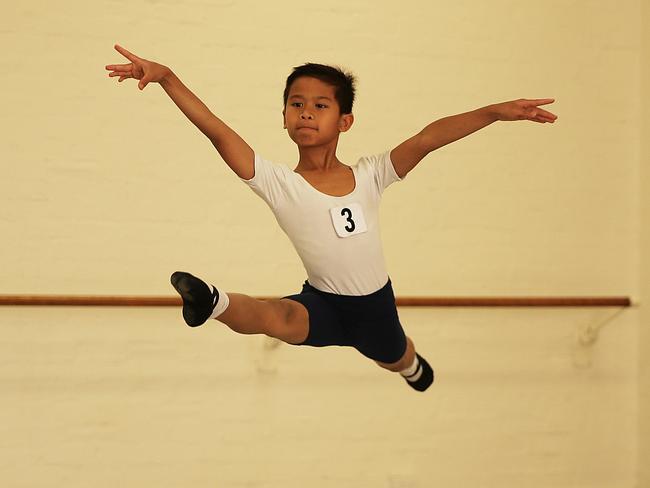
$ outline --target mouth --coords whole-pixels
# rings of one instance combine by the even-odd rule
[[[299,126],[301,127],[297,127],[297,130],[303,130],[303,129],[316,131],[319,130],[313,127],[303,126]]]

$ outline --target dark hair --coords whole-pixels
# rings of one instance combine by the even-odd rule
[[[342,68],[314,63],[306,63],[300,66],[294,67],[292,72],[287,79],[283,97],[284,106],[286,106],[290,88],[292,84],[297,78],[304,77],[312,77],[332,86],[335,88],[335,97],[339,105],[341,114],[351,114],[355,95],[355,78],[351,73],[343,71]]]

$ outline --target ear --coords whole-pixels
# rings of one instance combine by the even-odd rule
[[[349,130],[353,124],[354,120],[354,117],[352,113],[348,114],[344,114],[340,117],[339,122],[339,131],[341,132],[345,132]]]
[[[286,113],[284,109],[283,109],[282,113],[283,117],[283,128],[285,129],[287,128],[286,123]]]

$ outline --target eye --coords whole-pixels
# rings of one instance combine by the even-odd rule
[[[295,102],[291,103],[291,106],[299,108],[302,106],[302,102]]]
[[[328,106],[324,104],[317,104],[317,106],[316,104],[317,108],[327,108]]]

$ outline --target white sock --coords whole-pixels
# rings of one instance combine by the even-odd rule
[[[416,355],[413,362],[411,366],[399,372],[402,376],[406,378],[410,382],[415,382],[421,377],[423,370],[420,365],[420,363]]]
[[[217,290],[218,296],[217,304],[213,304],[213,309],[212,313],[208,319],[208,320],[217,318],[220,315],[228,308],[229,304],[229,298],[226,293],[221,291],[212,285],[209,285]]]

